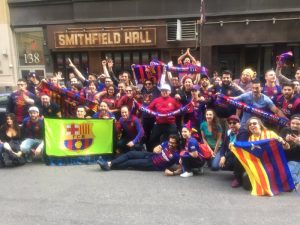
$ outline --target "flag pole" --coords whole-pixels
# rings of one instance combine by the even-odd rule
[[[202,59],[203,53],[202,53],[203,37],[203,26],[205,22],[205,5],[204,0],[201,0],[200,5],[200,18],[199,22],[200,26],[199,33],[200,31],[199,38],[199,52],[200,50],[199,54],[200,56],[199,60],[201,63],[202,66]]]

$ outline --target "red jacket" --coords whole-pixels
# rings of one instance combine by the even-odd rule
[[[170,113],[181,108],[181,105],[176,99],[169,96],[166,98],[160,97],[155,99],[151,102],[147,108],[151,110],[161,114],[165,114]],[[156,123],[159,124],[175,124],[175,116],[161,117],[156,116]]]

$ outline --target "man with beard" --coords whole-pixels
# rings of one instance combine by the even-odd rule
[[[28,115],[28,108],[32,105],[33,105],[35,101],[35,97],[33,93],[29,92],[27,89],[27,84],[25,80],[23,79],[18,79],[17,84],[18,90],[14,92],[9,96],[8,101],[7,112],[9,113],[13,113],[16,115],[17,121],[20,125],[22,123],[24,118]]]
[[[300,96],[294,94],[294,85],[291,83],[284,83],[282,87],[282,94],[276,97],[274,102],[277,107],[280,108],[285,115],[286,117],[290,118],[292,115],[300,112]]]
[[[51,102],[50,98],[47,94],[43,93],[44,94],[41,94],[40,100],[41,100],[38,106],[41,111],[41,113],[40,114],[45,117],[56,118],[60,118],[62,117],[61,112],[59,106],[55,103]]]
[[[178,168],[174,171],[168,170],[172,166],[179,163],[179,153],[178,149],[179,143],[179,139],[177,135],[170,135],[169,140],[155,147],[152,152],[131,151],[121,155],[115,159],[111,161],[105,161],[101,156],[97,162],[102,170],[107,171],[114,169],[130,169],[140,170],[157,171],[161,171],[165,170],[165,174],[169,176],[175,175],[179,175],[182,169]]]
[[[238,96],[243,93],[242,92],[232,81],[232,72],[228,70],[224,70],[222,74],[222,81],[221,86],[216,86],[209,89],[209,92],[212,97],[212,102],[210,99],[210,104],[212,104],[212,108],[214,108],[217,115],[221,120],[223,127],[224,128],[225,128],[226,118],[236,113],[236,108],[226,103],[220,102],[214,94],[219,93],[229,97],[233,97]]]
[[[284,138],[289,144],[290,146],[290,150],[285,152],[288,163],[289,168],[291,172],[296,188],[297,191],[300,192],[300,114],[296,114],[291,117],[290,127],[287,127],[282,130],[280,136]]]
[[[285,116],[281,110],[277,108],[269,97],[261,93],[262,91],[262,87],[260,81],[257,79],[252,82],[252,90],[251,92],[247,92],[239,96],[234,98],[235,99],[244,103],[254,108],[257,108],[267,112],[272,112],[277,115],[281,117],[285,117]],[[251,113],[247,112],[243,112],[242,118],[241,121],[241,125],[242,127],[246,125],[247,120],[251,117]],[[237,113],[238,115],[242,112],[238,109]]]
[[[31,106],[28,111],[29,113],[29,117],[25,118],[22,125],[22,133],[24,138],[26,138],[22,142],[20,146],[20,148],[22,152],[30,163],[32,155],[39,156],[41,156],[43,152],[44,147],[43,134],[44,127],[43,123],[43,119],[40,118],[39,113],[39,109],[35,106]]]

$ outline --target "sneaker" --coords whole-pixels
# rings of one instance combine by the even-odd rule
[[[101,157],[100,156],[98,160],[97,161],[98,166],[99,165],[101,169],[105,171],[109,171],[110,169],[110,168],[107,162]]]
[[[300,193],[300,183],[299,183],[295,185],[295,189],[297,193]]]
[[[231,183],[231,187],[234,188],[240,187],[241,186],[241,182],[238,180],[240,179],[234,178]]]
[[[185,172],[181,174],[180,175],[180,176],[185,178],[190,177],[194,176],[193,175],[193,172]]]

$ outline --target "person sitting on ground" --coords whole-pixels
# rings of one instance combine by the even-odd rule
[[[129,110],[127,106],[122,106],[121,109],[121,117],[118,122],[117,125],[117,132],[120,133],[120,140],[118,141],[117,148],[117,153],[123,153],[134,150],[142,150],[142,142],[141,142],[144,135],[144,131],[142,126],[140,120],[129,112]]]
[[[291,148],[288,142],[271,130],[268,130],[263,124],[261,120],[257,117],[254,117],[254,116],[249,118],[246,124],[246,127],[249,133],[248,141],[250,142],[268,139],[275,139],[280,142],[283,146],[283,149],[287,150]],[[250,190],[251,188],[249,179],[247,175],[246,175],[241,178],[243,179],[238,181],[241,183],[242,181],[243,186],[246,190]],[[240,167],[236,167],[235,169],[235,173],[238,174],[245,174],[245,170],[240,164]]]
[[[41,119],[39,113],[39,109],[35,106],[31,106],[28,111],[29,113],[29,117],[25,118],[22,125],[22,135],[24,138],[20,146],[20,148],[26,159],[29,163],[31,161],[33,156],[38,157],[42,156],[42,155],[44,148],[44,139],[43,141],[44,136],[43,134],[44,128],[43,119]]]
[[[211,109],[207,109],[205,113],[205,120],[207,121],[203,121],[200,126],[201,134],[203,142],[208,145],[209,149],[214,152],[213,153],[212,158],[210,162],[212,171],[213,170],[218,170],[219,166],[220,156],[220,150],[219,152],[222,142],[222,136],[223,132],[222,128],[219,123],[218,117],[216,115],[215,111]]]
[[[281,131],[280,136],[286,140],[289,144],[290,145],[290,149],[289,151],[285,151],[286,158],[288,162],[288,166],[290,171],[297,191],[300,192],[300,114],[296,114],[291,116],[290,126],[285,128]]]
[[[113,160],[108,162],[104,161],[102,157],[99,157],[99,160],[97,162],[102,170],[107,171],[113,169],[133,169],[137,170],[158,171],[164,171],[165,169],[165,174],[169,176],[176,175],[180,174],[181,170],[178,165],[179,161],[179,153],[178,149],[179,143],[179,137],[176,135],[170,135],[168,141],[162,143],[154,148],[153,152],[139,151],[131,151],[121,155]],[[177,165],[176,169],[174,171],[174,165]]]
[[[0,131],[0,167],[2,167],[10,165],[21,165],[25,163],[25,161],[22,153],[20,149],[21,137],[21,132],[15,116],[13,113],[11,113],[6,115],[6,122],[1,126]]]
[[[182,174],[179,175],[184,178],[193,176],[192,168],[201,168],[205,165],[205,161],[197,140],[193,137],[192,136],[192,128],[187,124],[182,128],[182,132],[181,133],[184,140],[184,148],[180,153],[180,160],[179,162],[182,166]]]
[[[228,125],[228,129],[223,140],[220,152],[220,155],[219,168],[215,168],[217,171],[220,167],[223,170],[233,170],[235,161],[236,159],[234,155],[229,148],[229,144],[235,142],[236,140],[237,135],[241,127],[240,124],[240,118],[235,115],[231,115],[227,120]]]

